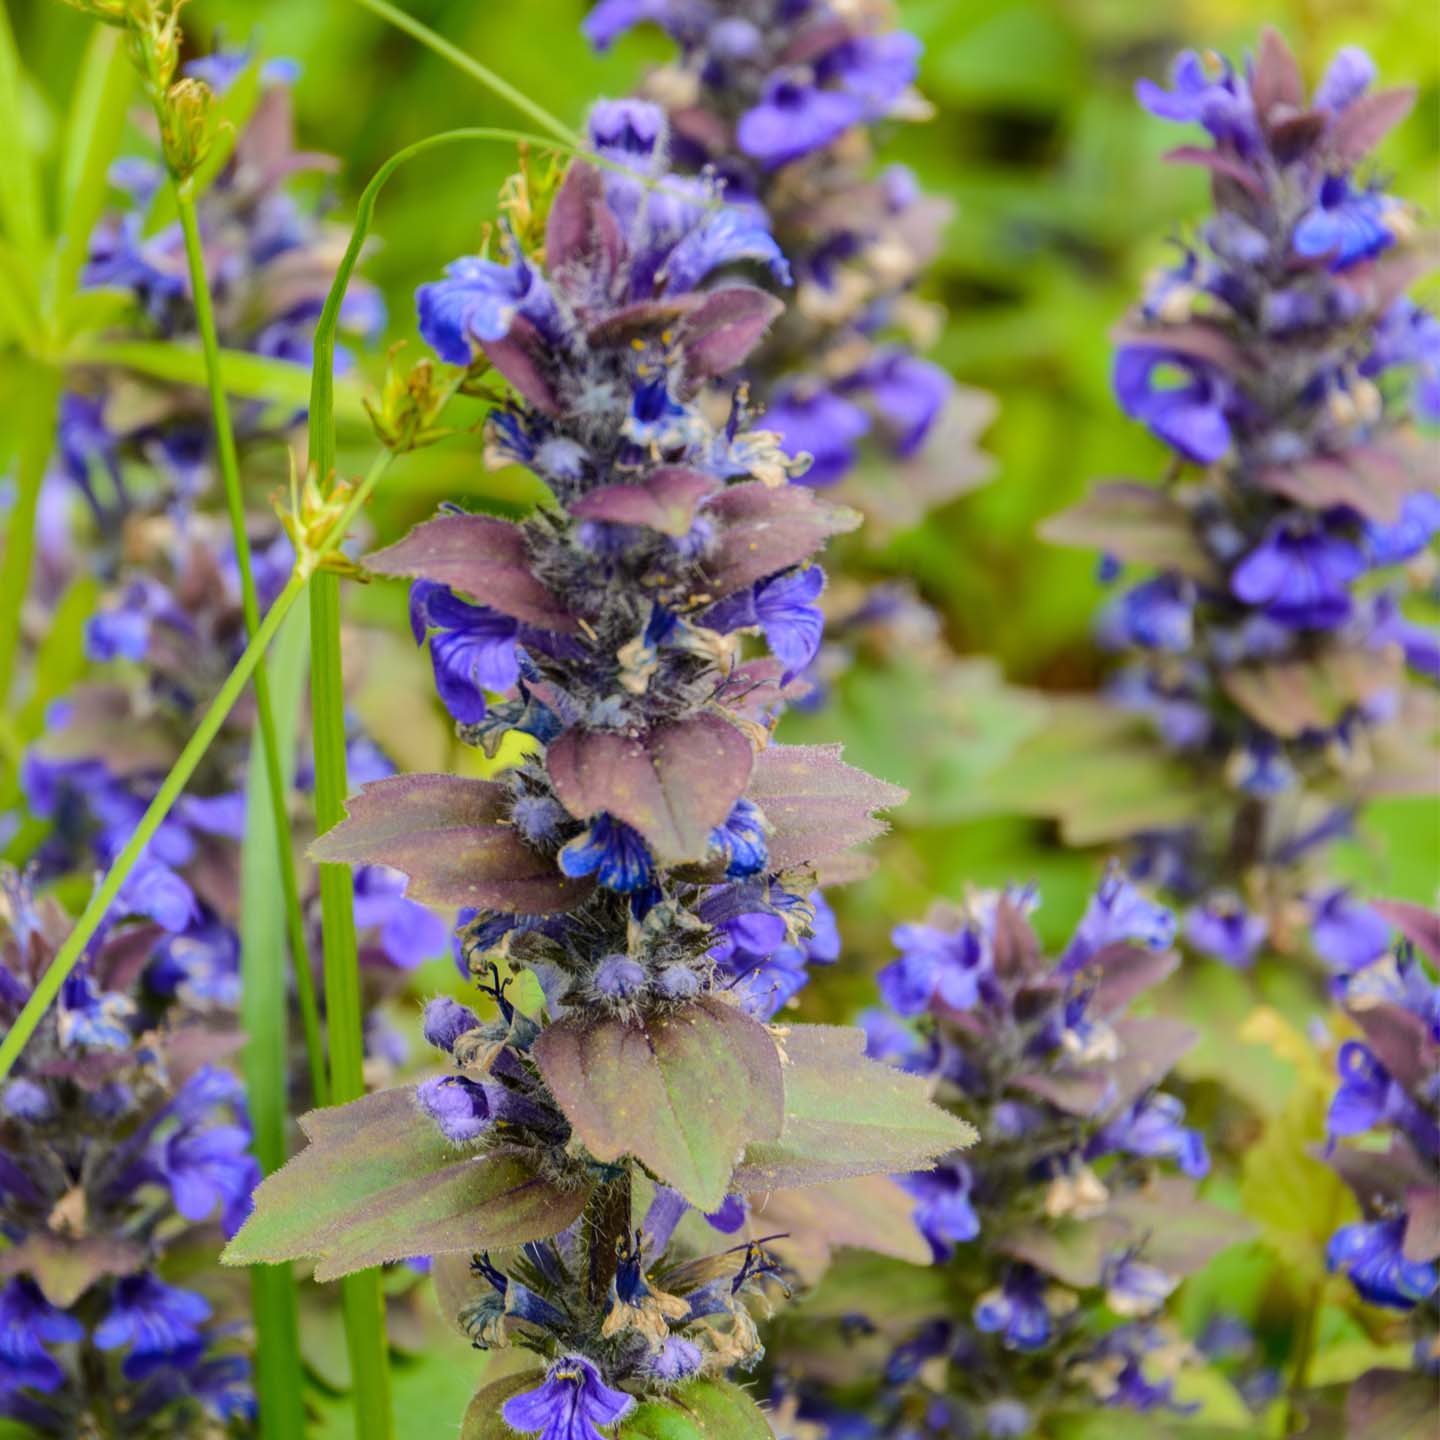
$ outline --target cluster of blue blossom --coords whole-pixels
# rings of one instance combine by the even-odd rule
[[[164,1257],[215,1224],[232,1234],[246,1215],[258,1176],[239,1084],[231,1074],[205,1063],[228,1039],[176,998],[160,978],[156,925],[132,922],[112,927],[66,980],[57,999],[0,1094],[0,1394],[0,1415],[48,1437],[111,1434],[111,1418],[123,1415],[127,1437],[199,1434],[207,1419],[224,1426],[254,1416],[248,1363],[227,1327],[213,1322],[211,1300],[162,1279]],[[11,870],[0,872],[0,1023],[12,1024],[69,928],[54,902],[34,900],[26,882]]]
[[[975,1151],[901,1180],[915,1200],[914,1218],[939,1264],[947,1264],[946,1310],[887,1305],[880,1323],[848,1321],[843,1343],[875,1367],[859,1401],[813,1383],[800,1364],[779,1376],[794,1431],[831,1440],[1044,1434],[1048,1416],[1079,1408],[1179,1409],[1172,1387],[1179,1368],[1197,1358],[1158,1319],[1181,1277],[1227,1244],[1228,1217],[1195,1200],[1195,1183],[1210,1166],[1203,1138],[1186,1124],[1183,1103],[1159,1087],[1195,1036],[1172,1020],[1127,1015],[1130,1003],[1174,969],[1175,919],[1112,869],[1059,959],[1047,961],[1025,916],[1038,902],[1033,890],[978,893],[963,908],[938,910],[923,924],[901,925],[893,935],[901,954],[877,976],[886,1007],[864,1016],[871,1055],[931,1081],[940,1101],[974,1117],[983,1139]]]
[[[789,481],[809,457],[786,457],[775,434],[753,429],[744,386],[735,384],[721,425],[709,402],[782,311],[757,280],[784,286],[790,270],[757,209],[726,204],[713,180],[669,173],[665,113],[633,100],[596,105],[588,140],[616,169],[574,161],[551,198],[527,195],[523,211],[544,216],[529,245],[504,228],[498,255],[458,260],[417,294],[421,332],[440,356],[477,380],[489,367],[512,387],[487,420],[488,453],[539,475],[555,502],[518,523],[449,508],[365,562],[375,573],[410,576],[415,640],[429,648],[438,690],[464,741],[492,750],[511,733],[529,737],[523,760],[490,781],[438,774],[394,777],[365,787],[311,852],[325,861],[396,866],[418,899],[461,907],[460,960],[499,1014],[490,1022],[449,999],[430,1004],[425,1034],[452,1062],[446,1074],[317,1116],[309,1148],[264,1187],[229,1259],[262,1260],[296,1244],[270,1235],[290,1196],[385,1146],[386,1166],[414,1175],[409,1192],[458,1172],[457,1147],[480,1176],[474,1209],[416,1230],[379,1195],[366,1204],[363,1238],[317,1220],[312,1242],[330,1274],[427,1246],[448,1308],[479,1345],[524,1344],[549,1365],[482,1389],[471,1408],[545,1440],[597,1440],[601,1429],[684,1382],[694,1403],[738,1405],[753,1428],[759,1414],[722,1376],[762,1354],[747,1302],[762,1303],[777,1263],[756,1241],[716,1254],[676,1222],[734,1232],[748,1219],[744,1195],[896,1169],[894,1142],[847,1131],[847,1084],[909,1121],[918,1164],[967,1141],[966,1127],[927,1102],[922,1084],[865,1060],[861,1033],[765,1024],[805,982],[807,964],[836,958],[837,937],[816,885],[851,868],[845,852],[883,829],[873,813],[900,793],[841,762],[837,747],[776,745],[770,727],[820,643],[818,547],[855,518]],[[786,1106],[835,1105],[821,1141],[792,1150],[781,1139]],[[509,978],[525,968],[540,982],[543,1022],[515,1009]],[[483,1199],[501,1186],[524,1195],[523,1209]]]
[[[222,94],[238,84],[256,85],[259,97],[224,168],[196,202],[221,343],[227,348],[309,366],[312,334],[343,245],[343,235],[330,229],[287,186],[296,173],[332,169],[328,156],[295,152],[289,87],[294,68],[282,61],[262,66],[246,51],[224,51],[189,62],[184,72]],[[124,517],[132,511],[186,510],[209,489],[214,473],[209,403],[203,392],[109,365],[75,368],[61,405],[58,468],[86,497],[102,537],[114,546]],[[193,342],[197,334],[183,238],[178,220],[165,220],[170,195],[161,164],[130,156],[115,163],[110,182],[126,198],[126,207],[104,219],[93,236],[81,284],[87,289],[120,291],[128,300],[123,338]],[[235,406],[237,433],[243,441],[280,438],[303,416],[255,403]],[[375,289],[357,283],[347,298],[341,326],[357,337],[375,337],[384,324],[383,306]]]
[[[1347,1276],[1364,1302],[1406,1316],[1414,1338],[1414,1373],[1377,1371],[1356,1389],[1351,1406],[1383,1408],[1385,1393],[1410,1387],[1427,1413],[1440,1365],[1440,1193],[1435,1182],[1440,1159],[1440,988],[1432,968],[1440,963],[1440,925],[1433,914],[1395,902],[1384,902],[1385,912],[1405,937],[1396,949],[1344,985],[1343,1002],[1363,1037],[1343,1042],[1337,1056],[1339,1083],[1328,1112],[1329,1159],[1355,1193],[1363,1218],[1338,1229],[1326,1255],[1330,1268]],[[1369,1433],[1365,1412],[1351,1411],[1352,1434]]]
[[[124,847],[175,758],[246,644],[234,550],[215,517],[192,513],[182,527],[169,517],[155,517],[128,527],[128,565],[85,629],[87,656],[102,673],[52,705],[45,735],[24,758],[21,777],[29,813],[47,826],[30,866],[37,882],[110,865]],[[161,928],[154,984],[166,986],[187,1004],[232,1012],[239,1004],[239,846],[243,838],[251,714],[243,706],[212,746],[201,774],[163,823],[117,899],[118,913],[148,918]],[[443,920],[403,896],[403,879],[396,873],[373,867],[355,874],[356,921],[364,934],[368,999],[376,1001],[422,960],[444,953],[448,936]],[[293,555],[285,534],[266,534],[253,545],[253,569],[261,608],[268,605],[289,577]],[[357,732],[349,749],[351,773],[364,780],[389,775],[393,767],[373,744]],[[370,1019],[372,1050],[377,1061],[402,1058],[378,1011]],[[296,782],[308,789],[303,769]]]
[[[1440,498],[1422,452],[1404,429],[1411,412],[1440,419],[1440,321],[1404,294],[1425,263],[1415,252],[1411,211],[1358,168],[1410,104],[1410,91],[1373,91],[1374,65],[1360,50],[1341,51],[1308,101],[1291,53],[1271,31],[1245,70],[1188,51],[1176,61],[1169,90],[1143,82],[1138,97],[1154,115],[1203,127],[1212,144],[1180,147],[1169,158],[1206,167],[1213,178],[1214,213],[1151,282],[1138,312],[1121,334],[1113,376],[1121,405],[1175,453],[1171,487],[1102,486],[1055,530],[1112,541],[1105,574],[1113,579],[1128,561],[1162,568],[1122,589],[1102,616],[1102,640],[1134,657],[1112,682],[1113,703],[1151,718],[1167,746],[1194,765],[1196,814],[1187,824],[1138,837],[1136,871],[1193,903],[1185,933],[1196,950],[1244,967],[1264,945],[1291,950],[1312,926],[1324,960],[1354,969],[1353,958],[1330,956],[1317,940],[1349,900],[1318,883],[1322,847],[1347,830],[1367,795],[1433,785],[1433,690],[1415,681],[1440,682],[1440,640],[1411,616],[1405,571],[1419,587],[1434,582],[1429,543],[1440,528]]]
[[[944,371],[916,354],[938,327],[934,312],[911,293],[936,249],[949,207],[920,191],[912,174],[899,164],[875,174],[867,130],[887,118],[921,118],[928,110],[913,88],[921,46],[915,36],[896,29],[885,7],[760,0],[737,4],[600,0],[584,23],[587,36],[600,49],[640,22],[659,24],[681,49],[676,62],[651,74],[643,92],[669,112],[675,168],[714,176],[729,203],[762,211],[795,275],[794,302],[743,370],[787,452],[813,456],[801,483],[824,488],[848,482],[844,494],[888,529],[914,523],[930,508],[977,484],[989,468],[974,443],[992,413],[988,396],[959,390]],[[879,442],[885,463],[861,473],[861,445],[868,436]]]

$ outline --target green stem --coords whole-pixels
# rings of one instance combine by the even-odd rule
[[[260,617],[235,440],[220,369],[220,349],[193,195],[188,184],[177,180],[174,186],[192,289],[194,310],[206,362],[207,384],[213,419],[217,459],[223,483],[236,557],[247,636],[252,640],[259,629]],[[315,1103],[328,1104],[324,1055],[313,975],[308,958],[303,914],[297,884],[293,837],[287,799],[289,790],[281,765],[268,672],[262,658],[257,664],[254,677],[256,707],[277,847],[284,908]],[[271,997],[276,1005],[285,1007],[285,995]]]
[[[0,707],[8,714],[13,713],[9,700],[19,648],[24,603],[29,589],[34,553],[34,530],[40,491],[51,450],[61,383],[60,373],[51,367],[21,365],[16,385],[22,390],[13,401],[20,427],[16,497],[8,518],[4,554],[0,561]]]
[[[258,631],[226,679],[136,827],[35,988],[10,1030],[0,1040],[0,1080],[5,1079],[63,984],[103,922],[114,899],[184,789],[245,688],[257,664],[295,602],[304,591],[319,563],[334,551],[383,474],[390,457],[382,455],[328,531],[291,578],[262,621]]]
[[[409,14],[384,0],[358,0],[359,4],[419,41],[437,54],[476,79],[495,94],[511,104],[556,138],[570,145],[578,145],[582,141],[577,133],[515,86]]]

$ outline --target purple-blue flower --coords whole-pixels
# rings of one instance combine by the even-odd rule
[[[976,1301],[973,1311],[973,1321],[982,1333],[1001,1334],[1005,1347],[1028,1352],[1044,1348],[1052,1338],[1053,1322],[1046,1300],[1046,1280],[1040,1273],[1027,1265],[1016,1265],[1009,1268],[1000,1289],[987,1292]]]
[[[1202,465],[1212,464],[1224,456],[1231,445],[1231,428],[1227,411],[1233,397],[1230,384],[1219,370],[1203,360],[1164,348],[1163,340],[1151,345],[1125,345],[1117,352],[1112,379],[1118,400],[1127,414],[1147,425],[1157,437],[1177,450],[1183,457]]]
[[[788,164],[826,146],[864,118],[865,106],[860,96],[846,91],[818,88],[803,71],[778,71],[770,79],[759,103],[742,114],[736,126],[736,142],[743,153],[771,168]]]
[[[593,875],[601,886],[623,894],[631,894],[649,887],[653,877],[653,862],[643,837],[630,826],[603,813],[593,820],[588,829],[561,849],[558,859],[559,867],[564,874],[576,878]]]
[[[603,1440],[599,1427],[609,1427],[634,1409],[634,1398],[606,1385],[598,1369],[583,1356],[569,1355],[552,1364],[542,1385],[506,1400],[500,1412],[507,1426],[524,1434],[538,1434],[541,1440]]]
[[[1391,926],[1378,911],[1356,898],[1343,886],[1309,897],[1311,918],[1309,931],[1312,949],[1334,972],[1347,973],[1362,969],[1379,959],[1389,950]]]
[[[0,1397],[25,1388],[51,1394],[65,1383],[65,1371],[49,1352],[48,1346],[80,1342],[86,1330],[79,1320],[49,1303],[34,1282],[24,1277],[16,1277],[9,1280],[0,1291]]]
[[[204,1296],[168,1285],[148,1271],[117,1280],[108,1312],[96,1327],[92,1339],[97,1348],[104,1350],[128,1349],[122,1368],[127,1379],[142,1380],[168,1366],[184,1366],[198,1359],[207,1344],[201,1328],[211,1315],[211,1306]]]
[[[1264,608],[1265,615],[1280,624],[1294,629],[1333,629],[1349,618],[1354,603],[1348,587],[1366,570],[1364,558],[1354,542],[1321,526],[1292,519],[1275,523],[1261,542],[1231,571],[1230,588],[1236,598]]]
[[[1322,183],[1317,203],[1299,219],[1292,236],[1292,245],[1296,255],[1309,260],[1328,260],[1330,270],[1341,271],[1358,262],[1372,258],[1395,242],[1395,235],[1384,223],[1395,204],[1389,197],[1372,190],[1355,190],[1345,176],[1331,175]]]
[[[971,1202],[972,1177],[968,1167],[962,1160],[952,1160],[929,1171],[900,1176],[899,1183],[915,1198],[914,1219],[917,1227],[930,1245],[935,1260],[938,1264],[953,1255],[958,1244],[974,1239],[980,1232],[980,1221]]]
[[[1153,1092],[1130,1105],[1105,1124],[1088,1143],[1085,1152],[1087,1160],[1116,1152],[1152,1159],[1168,1159],[1176,1162],[1183,1174],[1199,1179],[1209,1172],[1209,1159],[1204,1140],[1198,1131],[1183,1126],[1185,1107],[1179,1099],[1162,1092]]]
[[[892,931],[892,941],[900,951],[900,957],[879,971],[876,978],[883,998],[899,1016],[912,1016],[922,1013],[937,1002],[952,1010],[970,1010],[978,1003],[986,958],[981,935],[969,925],[950,932],[930,925],[905,924]]]
[[[1092,957],[1110,945],[1129,942],[1154,950],[1164,950],[1175,940],[1176,918],[1167,908],[1151,900],[1119,869],[1112,867],[1088,902],[1086,911],[1067,947],[1060,965],[1062,973],[1073,973],[1089,962]]]
[[[485,691],[504,692],[511,690],[519,679],[518,622],[486,606],[470,604],[457,598],[449,589],[428,581],[417,581],[411,588],[410,607],[412,632],[417,644],[424,644],[429,631],[429,646],[437,691],[451,716],[461,724],[477,724],[486,717],[487,705]]]
[[[810,467],[799,479],[799,483],[817,487],[833,486],[845,477],[859,458],[858,441],[870,430],[871,420],[863,409],[828,388],[803,389],[785,386],[774,396],[765,413],[764,424],[778,433],[785,452],[792,456],[807,452],[813,458]]]
[[[1203,954],[1239,969],[1250,968],[1269,933],[1268,923],[1263,917],[1249,911],[1233,896],[1215,896],[1192,908],[1185,917],[1184,934],[1190,945]]]
[[[1409,1310],[1435,1293],[1440,1286],[1440,1273],[1432,1262],[1407,1260],[1403,1253],[1405,1216],[1397,1216],[1385,1220],[1352,1223],[1341,1228],[1331,1237],[1326,1254],[1328,1269],[1346,1274],[1359,1294],[1370,1303],[1392,1309]]]
[[[218,1124],[206,1127],[195,1121],[188,1121],[153,1147],[150,1156],[158,1177],[169,1188],[176,1210],[189,1221],[200,1222],[218,1217],[227,1236],[233,1235],[248,1216],[252,1194],[261,1177],[258,1164],[251,1152],[249,1131],[237,1125]]]
[[[846,383],[846,389],[853,388],[868,394],[882,429],[892,438],[894,451],[901,459],[911,457],[922,447],[955,387],[951,377],[938,366],[899,348],[891,348],[882,352]]]
[[[1216,139],[1246,152],[1258,142],[1256,119],[1248,89],[1226,61],[1215,61],[1188,50],[1178,55],[1171,66],[1169,91],[1146,79],[1137,82],[1135,94],[1144,108],[1157,116],[1177,122],[1202,124]]]

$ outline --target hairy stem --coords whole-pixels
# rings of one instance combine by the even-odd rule
[[[583,1212],[581,1230],[585,1248],[585,1285],[587,1300],[599,1310],[604,1310],[616,1272],[619,1247],[627,1241],[632,1227],[632,1188],[630,1171],[626,1168],[619,1177],[601,1184],[595,1191]]]

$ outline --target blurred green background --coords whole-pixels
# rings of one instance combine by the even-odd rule
[[[1417,82],[1420,103],[1382,152],[1398,188],[1433,218],[1440,207],[1440,6],[1405,0],[1175,0],[907,0],[899,18],[925,42],[921,84],[937,110],[931,122],[890,127],[879,135],[882,160],[903,160],[957,209],[927,291],[949,314],[934,355],[959,378],[997,393],[1001,411],[986,443],[999,462],[993,482],[866,555],[871,570],[913,577],[960,655],[994,655],[1011,685],[1086,690],[1100,674],[1088,627],[1099,597],[1093,556],[1040,543],[1034,527],[1100,477],[1158,475],[1160,447],[1119,413],[1109,391],[1110,332],[1171,239],[1205,210],[1207,180],[1199,170],[1160,163],[1177,130],[1141,113],[1131,94],[1138,77],[1161,77],[1176,49],[1192,44],[1241,55],[1268,22],[1285,31],[1313,79],[1341,44],[1364,45],[1389,83]],[[973,666],[948,676],[860,669],[829,713],[803,725],[804,738],[844,735],[856,762],[909,784],[917,795],[882,851],[881,875],[845,898],[852,935],[876,965],[889,924],[966,884],[1036,877],[1046,885],[1051,936],[1073,921],[1100,858],[1060,851],[1047,824],[985,813],[984,780],[1020,736],[1044,723],[1044,713],[996,685],[1000,673]],[[349,0],[193,0],[184,13],[190,51],[223,41],[297,59],[300,146],[337,155],[341,168],[328,185],[342,221],[367,178],[398,147],[446,127],[528,123],[445,62]],[[646,66],[669,55],[668,41],[642,28],[603,57],[590,53],[579,34],[582,0],[409,0],[410,11],[571,123],[593,98],[628,91]],[[460,146],[402,168],[381,199],[367,274],[386,292],[392,339],[413,338],[412,289],[453,257],[476,248],[514,154],[505,146]],[[376,529],[391,537],[447,496],[500,506],[525,500],[524,480],[483,470],[476,437],[462,437],[401,462],[375,510]],[[1342,860],[1348,872],[1379,890],[1432,899],[1440,871],[1440,815],[1432,803],[1385,804]],[[53,136],[90,21],[54,0],[8,0],[32,80],[29,119],[39,137]],[[402,587],[386,586],[353,597],[356,614],[401,624]],[[401,714],[390,727],[410,735],[409,765],[437,764],[445,743],[437,712],[435,732],[419,738]],[[417,658],[397,642],[380,663],[406,667]],[[379,350],[362,361],[371,377],[384,367]],[[371,442],[353,434],[357,465]]]

